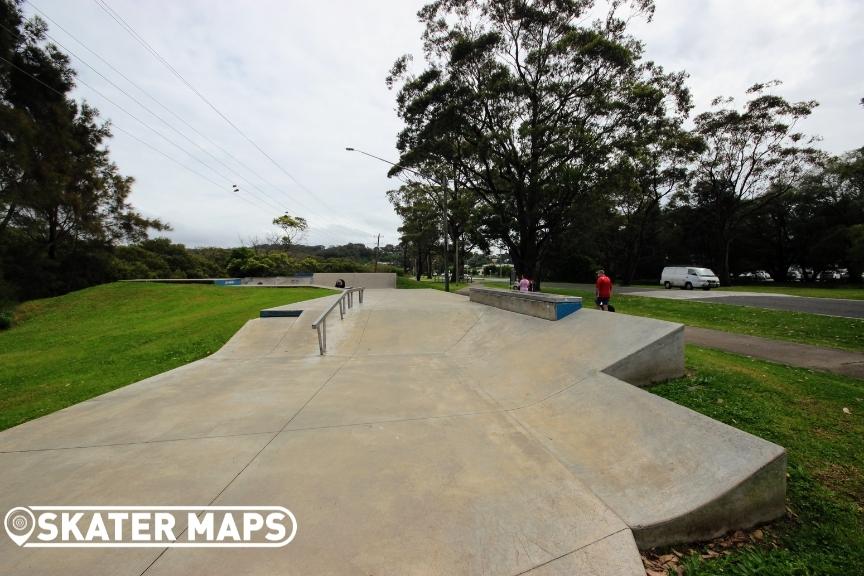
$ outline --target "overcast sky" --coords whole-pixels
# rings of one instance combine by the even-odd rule
[[[420,28],[415,14],[424,1],[406,0],[234,0],[105,0],[107,4],[246,136],[240,134],[157,60],[93,0],[36,0],[23,6],[26,14],[47,13],[52,37],[76,55],[72,59],[80,80],[76,95],[96,106],[116,127],[110,148],[121,172],[137,179],[131,201],[144,214],[161,218],[174,226],[170,237],[189,246],[234,246],[275,232],[270,221],[285,210],[308,218],[311,226],[305,243],[335,244],[351,241],[372,245],[380,232],[382,244],[398,242],[398,220],[384,194],[399,183],[386,178],[387,165],[344,149],[347,145],[396,160],[395,140],[400,124],[394,110],[394,95],[383,83],[392,62],[404,52],[420,56]],[[864,109],[857,103],[864,95],[864,33],[864,1],[848,0],[657,0],[656,16],[650,24],[637,23],[633,30],[647,45],[647,56],[670,70],[687,70],[698,113],[705,110],[713,96],[726,95],[745,102],[744,90],[755,82],[778,78],[785,83],[777,92],[792,100],[816,99],[821,105],[803,127],[809,133],[823,136],[822,148],[837,154],[864,145]],[[78,56],[163,118],[164,123],[80,61]],[[146,91],[141,93],[98,58],[93,51]],[[161,155],[126,132],[160,150]],[[207,177],[193,175],[178,162]]]

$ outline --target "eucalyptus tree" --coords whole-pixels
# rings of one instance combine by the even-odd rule
[[[654,8],[651,0],[603,4],[594,0],[438,0],[427,5],[417,13],[426,30],[423,34],[425,69],[412,74],[409,55],[396,60],[387,84],[399,87],[396,110],[405,124],[396,141],[401,157],[395,173],[404,167],[422,170],[450,167],[461,182],[477,195],[479,212],[485,217],[480,225],[490,241],[505,244],[518,271],[539,278],[552,245],[572,231],[571,211],[598,185],[607,164],[630,135],[629,130],[636,118],[663,113],[663,106],[654,106],[658,94],[672,94],[682,89],[680,75],[667,75],[654,63],[642,61],[643,45],[627,32],[627,20],[635,15],[650,18]]]
[[[282,234],[278,239],[284,247],[289,248],[304,235],[308,229],[308,223],[306,219],[302,217],[290,215],[288,212],[276,218],[271,222],[280,229]]]
[[[432,276],[432,255],[436,248],[442,232],[441,223],[441,212],[432,186],[415,183],[407,183],[396,190],[392,190],[386,193],[396,212],[401,218],[403,223],[399,230],[402,242],[411,254],[414,264],[415,279],[419,281],[425,269],[428,275]]]
[[[655,89],[653,101],[645,97],[645,105],[655,107],[654,113],[635,116],[629,124],[629,137],[622,140],[615,159],[610,165],[601,184],[601,191],[612,199],[614,211],[620,223],[613,243],[614,257],[603,266],[615,269],[625,285],[633,281],[645,250],[658,247],[658,228],[664,201],[687,183],[690,165],[703,147],[702,139],[683,128],[684,122],[691,107],[689,93],[683,85],[685,75],[681,74],[677,78],[673,97]]]
[[[46,41],[47,24],[38,18],[25,20],[17,0],[0,0],[0,168],[0,281],[3,276],[19,285],[19,295],[24,297],[64,291],[109,278],[106,253],[117,243],[144,240],[149,229],[164,230],[168,227],[158,220],[143,217],[127,202],[134,179],[122,175],[112,161],[106,144],[111,135],[109,123],[100,121],[96,108],[76,101],[69,95],[75,84],[75,74],[66,55]]]
[[[733,243],[744,231],[745,222],[756,212],[761,211],[793,190],[811,166],[822,161],[824,156],[814,145],[818,138],[805,136],[797,127],[799,122],[809,116],[818,104],[814,101],[790,102],[769,92],[779,81],[754,84],[746,93],[752,97],[741,110],[733,108],[733,98],[716,98],[712,104],[714,109],[695,116],[695,133],[703,139],[705,146],[694,167],[693,186],[684,199],[701,214],[701,223],[714,240],[716,264],[720,271],[721,281],[727,285],[730,280],[730,254]]]

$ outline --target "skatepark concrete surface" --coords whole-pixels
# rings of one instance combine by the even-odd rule
[[[0,513],[19,505],[271,505],[287,507],[297,518],[297,537],[283,548],[220,549],[180,548],[18,549],[7,537],[0,538],[0,574],[83,575],[277,574],[282,575],[392,574],[493,575],[643,575],[638,548],[708,538],[775,518],[784,512],[785,450],[691,411],[636,387],[683,372],[683,327],[676,324],[584,309],[555,322],[488,307],[436,290],[366,290],[364,303],[328,320],[328,354],[320,357],[312,322],[336,297],[328,297],[283,307],[304,310],[302,316],[252,319],[216,354],[0,433]]]

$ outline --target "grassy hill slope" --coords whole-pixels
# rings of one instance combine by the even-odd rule
[[[0,333],[0,430],[4,429],[201,358],[215,352],[249,319],[257,317],[260,309],[320,297],[333,292],[314,288],[235,288],[204,285],[180,285],[129,283],[115,283],[90,288],[62,296],[23,303],[15,311],[13,328]]]

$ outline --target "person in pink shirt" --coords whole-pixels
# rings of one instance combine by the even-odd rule
[[[519,283],[519,290],[522,292],[528,292],[530,287],[530,282],[526,276],[522,275],[521,279]]]

